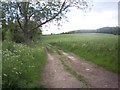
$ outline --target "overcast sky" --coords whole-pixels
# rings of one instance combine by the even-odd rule
[[[95,29],[108,26],[118,26],[118,1],[120,0],[93,0],[93,6],[91,10],[92,11],[90,11],[86,13],[80,10],[75,9],[75,8],[70,12],[67,14],[68,20],[70,22],[66,22],[62,24],[62,28],[61,26],[59,30],[58,27],[53,25],[52,23],[49,28],[43,28],[43,34],[59,33],[64,32],[75,30],[86,29]]]

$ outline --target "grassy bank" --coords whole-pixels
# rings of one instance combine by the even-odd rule
[[[2,84],[3,88],[37,88],[44,87],[44,86],[41,81],[41,77],[42,71],[46,61],[46,55],[44,51],[44,48],[40,47],[42,46],[37,45],[27,46],[27,45],[12,43],[14,42],[4,41],[2,45],[3,46],[2,55],[2,64],[3,62],[2,70],[3,68],[2,81],[3,79]]]
[[[112,72],[117,72],[118,70],[118,37],[117,35],[105,34],[96,34],[93,33],[89,34],[79,34],[59,35],[43,36],[41,40],[41,42],[45,44],[49,43],[58,47],[64,50],[66,50],[74,53],[79,56],[97,64],[104,67],[109,70],[114,71]]]

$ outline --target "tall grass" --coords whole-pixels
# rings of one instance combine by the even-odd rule
[[[9,41],[4,41],[2,45],[3,47],[2,54],[2,58],[3,62],[2,60],[3,65],[2,70],[3,68],[2,72],[3,70],[2,77],[2,81],[3,79],[2,84],[3,88],[37,88],[44,87],[44,86],[41,81],[41,77],[42,71],[46,61],[46,55],[44,51],[44,49],[39,46],[35,45],[31,47],[26,45],[21,44],[17,44]]]
[[[46,43],[46,44],[49,43],[58,47],[64,50],[66,50],[72,52],[81,57],[85,58],[85,59],[95,63],[96,64],[97,64],[104,67],[109,70],[114,71],[112,72],[117,72],[118,70],[118,36],[109,34],[70,34],[68,35],[59,35],[45,36],[41,37],[43,38],[41,42]]]

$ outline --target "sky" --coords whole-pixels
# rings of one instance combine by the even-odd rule
[[[83,12],[82,10],[78,10],[74,8],[72,8],[72,11],[68,13],[67,12],[68,22],[64,22],[60,28],[60,29],[52,23],[50,24],[49,28],[45,28],[45,25],[43,28],[43,34],[49,34],[53,33],[55,34],[65,32],[76,30],[85,29],[95,30],[95,29],[103,27],[109,27],[118,26],[118,1],[120,0],[92,0],[92,3],[93,5],[91,10],[87,12]]]

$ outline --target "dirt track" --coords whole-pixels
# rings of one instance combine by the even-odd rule
[[[45,68],[44,70],[43,77],[43,81],[48,87],[49,88],[118,88],[118,78],[117,74],[110,72],[103,68],[85,60],[81,59],[72,53],[64,52],[61,50],[57,50],[57,51],[53,48],[52,47],[48,47],[46,50],[48,59],[47,58],[47,63]],[[61,62],[61,57],[64,61],[65,65],[66,65],[72,69],[78,74],[82,76],[84,80],[80,80],[73,75],[68,72],[70,71],[66,71],[64,66]]]

